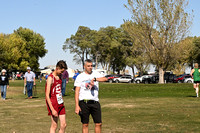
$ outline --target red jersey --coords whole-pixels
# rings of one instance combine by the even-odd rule
[[[53,81],[50,89],[50,98],[52,105],[54,108],[58,113],[59,115],[59,110],[63,108],[64,108],[64,104],[61,91],[62,81],[61,79],[56,80],[56,78],[51,74],[48,76],[52,77]],[[48,114],[48,115],[52,115],[51,112],[51,110],[47,102],[47,101],[46,99],[47,108],[49,113]],[[46,92],[47,84],[46,82],[45,88],[45,92]]]

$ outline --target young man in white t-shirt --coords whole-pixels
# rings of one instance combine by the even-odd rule
[[[88,133],[89,116],[91,113],[94,122],[95,124],[95,133],[100,133],[101,131],[102,120],[101,119],[101,109],[98,97],[99,85],[98,81],[99,82],[103,82],[108,80],[107,78],[102,76],[100,73],[92,71],[92,61],[88,59],[84,62],[84,72],[78,75],[74,84],[75,87],[76,85],[75,94],[75,113],[80,115],[82,124],[82,132],[84,133]]]

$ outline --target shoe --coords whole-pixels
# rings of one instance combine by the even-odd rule
[[[3,100],[6,100],[4,97]]]

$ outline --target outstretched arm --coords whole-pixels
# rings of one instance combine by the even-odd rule
[[[96,78],[96,81],[100,82],[104,82],[109,80],[105,77],[99,77],[101,78]],[[95,78],[92,80],[95,81]]]

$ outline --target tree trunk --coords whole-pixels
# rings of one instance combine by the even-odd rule
[[[81,59],[82,63],[83,71],[84,69],[84,53],[83,51]]]
[[[134,67],[134,65],[131,66],[131,67],[133,75],[133,78],[135,78]]]
[[[164,71],[162,67],[159,67],[159,84],[164,84]]]
[[[97,69],[98,65],[98,54],[96,54],[95,59],[95,71]]]

